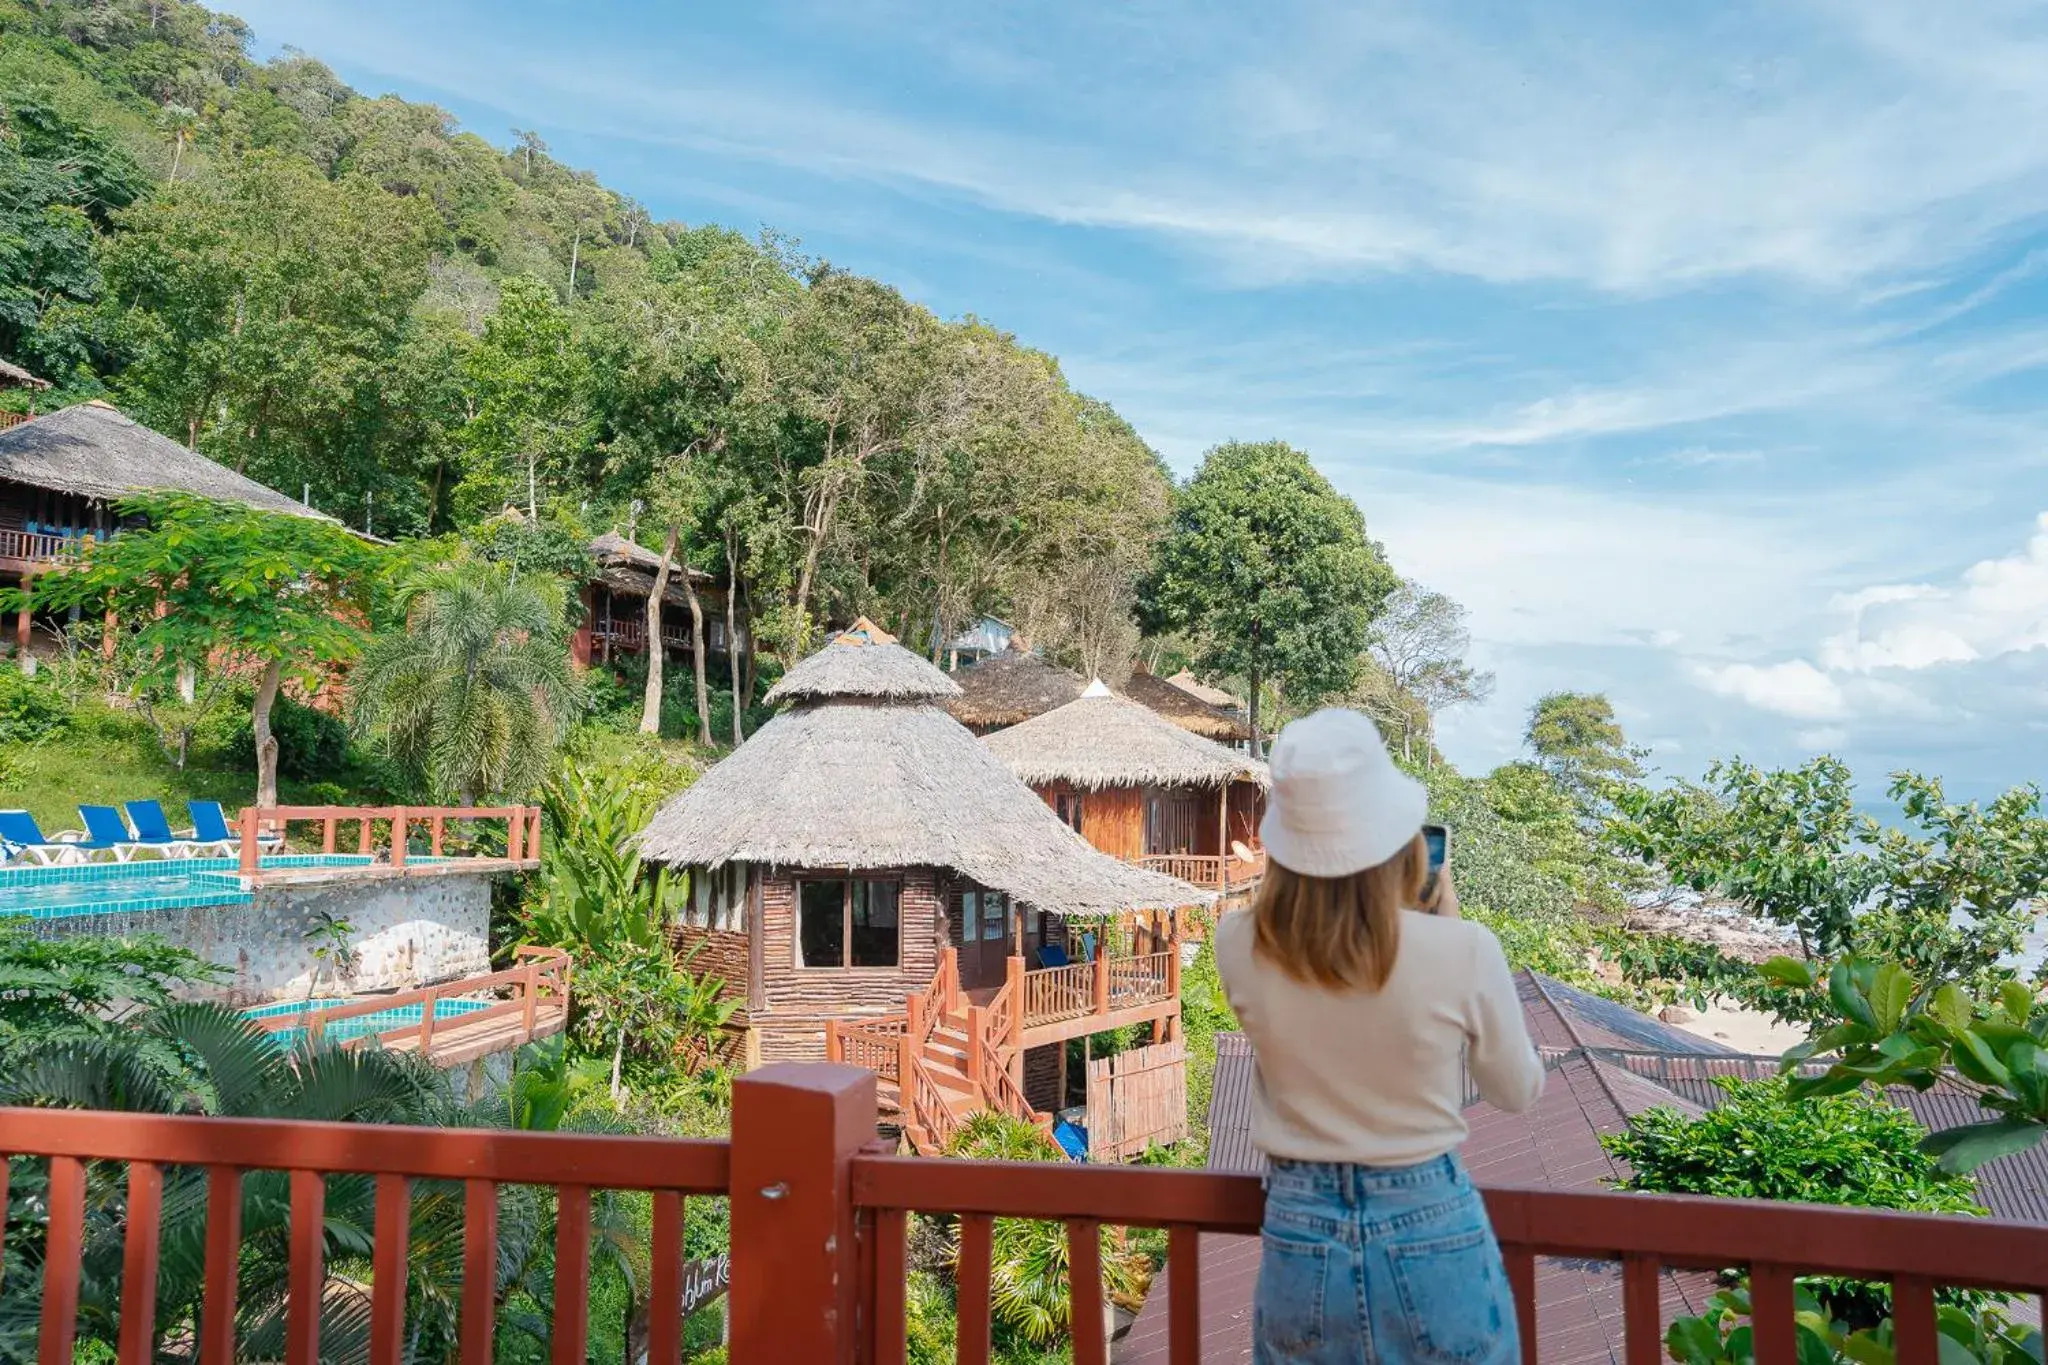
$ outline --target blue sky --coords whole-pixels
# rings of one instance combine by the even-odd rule
[[[788,231],[811,253],[890,281],[945,316],[975,313],[1060,356],[1075,385],[1114,403],[1183,474],[1217,440],[1280,437],[1302,446],[1361,507],[1398,568],[1470,606],[1479,660],[1499,676],[1494,702],[1445,720],[1445,748],[1468,768],[1513,756],[1528,702],[1555,687],[1603,690],[1664,771],[1689,774],[1729,751],[1772,764],[1831,749],[1875,786],[1888,767],[1915,764],[1972,797],[2037,777],[2048,754],[2048,382],[2048,11],[1994,0],[1959,7],[1884,0],[1728,5],[1355,3],[967,5],[868,0],[723,6],[518,0],[241,0],[264,51],[301,46],[363,91],[436,101],[500,144],[516,124],[665,217]]]

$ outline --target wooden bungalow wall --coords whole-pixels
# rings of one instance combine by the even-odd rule
[[[761,874],[758,904],[760,914],[759,1009],[753,1015],[763,1061],[824,1059],[824,1022],[903,1010],[906,996],[926,990],[936,973],[940,948],[947,930],[947,917],[934,870],[926,868],[860,874],[873,879],[897,878],[902,884],[899,908],[899,965],[895,968],[801,968],[796,965],[796,873],[781,871]]]

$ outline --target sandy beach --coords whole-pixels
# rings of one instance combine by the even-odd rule
[[[1767,1013],[1718,1001],[1705,1011],[1695,1011],[1689,1006],[1679,1007],[1692,1017],[1682,1022],[1673,1021],[1673,1026],[1747,1054],[1775,1056],[1806,1040],[1806,1031],[1799,1026],[1783,1024]]]

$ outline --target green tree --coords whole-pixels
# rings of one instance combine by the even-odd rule
[[[1923,978],[1955,979],[1979,990],[2007,973],[1999,963],[2018,950],[2037,916],[2034,903],[2048,884],[2048,826],[2035,787],[2014,788],[1987,805],[1948,803],[1937,780],[1906,772],[1894,774],[1889,793],[1900,805],[1900,824],[1889,829],[1855,812],[1852,775],[1840,761],[1822,756],[1797,769],[1768,772],[1738,761],[1714,764],[1702,784],[1678,783],[1663,791],[1624,791],[1607,833],[1616,846],[1658,867],[1685,886],[1738,902],[1749,912],[1796,930],[1806,951],[1826,958],[1851,953],[1892,960]]]
[[[1413,742],[1423,740],[1425,762],[1434,754],[1434,719],[1447,709],[1482,701],[1492,693],[1493,675],[1473,668],[1465,659],[1472,643],[1465,608],[1447,595],[1405,580],[1387,599],[1374,625],[1367,656],[1361,663],[1361,677],[1352,699],[1376,721],[1390,742],[1399,740],[1404,760],[1413,760]]]
[[[310,483],[320,504],[354,513],[366,494],[394,491],[378,472],[391,400],[389,368],[407,334],[410,310],[425,288],[433,223],[425,207],[356,177],[330,182],[301,161],[260,152],[230,166],[225,174],[171,185],[123,213],[105,254],[107,325],[128,358],[118,389],[148,423],[268,483],[294,491]]]
[[[1262,698],[1271,685],[1298,711],[1351,686],[1376,613],[1398,583],[1354,502],[1336,492],[1303,453],[1281,442],[1220,444],[1209,452],[1193,479],[1179,491],[1172,524],[1142,595],[1141,615],[1151,629],[1184,631],[1194,642],[1197,666],[1208,673],[1242,676],[1248,682],[1254,749],[1262,747]]]
[[[537,787],[548,772],[561,739],[580,708],[583,690],[571,667],[563,633],[564,591],[559,580],[543,575],[520,576],[489,562],[461,561],[425,568],[403,584],[396,603],[406,625],[376,638],[352,678],[357,731],[378,737],[389,753],[439,794],[452,794],[465,806],[481,796],[522,796]]]
[[[597,432],[589,411],[590,360],[568,313],[557,302],[552,286],[528,276],[505,280],[498,307],[485,324],[482,338],[466,355],[474,414],[463,431],[464,475],[456,496],[458,507],[472,517],[491,514],[512,503],[524,503],[529,516],[538,516],[543,488],[550,495],[570,488],[591,452]]]
[[[1605,694],[1562,691],[1541,696],[1532,708],[1523,740],[1539,761],[1590,815],[1601,807],[1603,789],[1611,783],[1632,781],[1642,776],[1638,752],[1631,747]]]
[[[124,500],[119,510],[145,519],[146,524],[115,536],[76,564],[34,580],[25,599],[39,609],[113,611],[127,635],[127,654],[137,661],[136,692],[145,706],[176,691],[181,673],[206,676],[208,696],[220,695],[236,678],[256,678],[251,721],[257,767],[257,805],[277,804],[278,744],[270,718],[282,683],[288,676],[316,686],[323,667],[347,660],[358,651],[375,551],[331,521],[175,495]]]

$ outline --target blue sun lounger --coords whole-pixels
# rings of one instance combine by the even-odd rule
[[[239,849],[240,835],[227,821],[220,802],[192,800],[187,803],[193,822],[190,838],[202,850],[218,849],[222,857],[233,854]],[[273,830],[258,833],[258,847],[266,852],[283,845],[283,835]]]
[[[129,862],[139,849],[152,846],[145,841],[137,839],[129,829],[119,810],[111,806],[81,804],[78,808],[89,838],[79,846],[90,850],[111,852],[116,862]],[[160,845],[156,848],[161,853],[165,850]]]
[[[88,846],[73,839],[46,837],[31,813],[25,810],[0,810],[0,860],[9,861],[15,860],[45,866],[86,861]]]
[[[128,819],[138,844],[156,849],[166,857],[191,857],[200,850],[201,844],[188,835],[181,835],[171,829],[168,818],[159,800],[149,799],[124,803]]]

